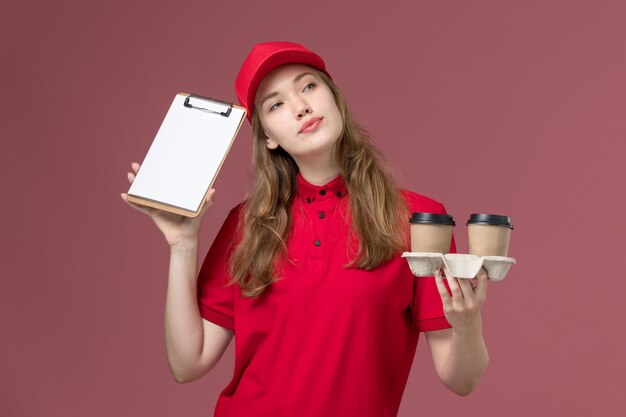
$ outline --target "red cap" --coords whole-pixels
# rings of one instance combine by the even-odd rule
[[[265,76],[274,69],[280,66],[288,64],[304,64],[318,69],[330,76],[326,70],[325,64],[321,57],[299,44],[290,42],[266,42],[257,44],[254,46],[242,65],[237,76],[235,83],[235,88],[238,99],[240,103],[247,111],[247,118],[251,122],[256,92],[259,85]]]

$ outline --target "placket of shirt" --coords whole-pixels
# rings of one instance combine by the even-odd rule
[[[325,260],[327,260],[329,254],[328,250],[332,250],[330,242],[329,235],[332,231],[331,224],[339,198],[328,189],[324,189],[319,191],[314,200],[305,205],[311,219],[310,242],[308,242],[309,248],[306,252],[307,254],[306,263],[309,274],[313,277],[321,277],[325,269]]]

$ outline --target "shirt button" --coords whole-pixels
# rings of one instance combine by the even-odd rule
[[[339,190],[339,192],[337,192],[337,196],[340,197],[342,196],[342,194]]]
[[[321,244],[320,240],[315,240],[314,243],[314,245],[319,247]]]
[[[318,215],[319,218],[322,219],[325,217],[325,213],[323,212],[319,212]]]
[[[326,190],[320,190],[319,193],[320,195],[324,196],[326,194]]]
[[[306,199],[306,203],[310,203],[311,201],[311,200],[308,196]]]

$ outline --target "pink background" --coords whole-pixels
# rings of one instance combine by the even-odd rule
[[[132,160],[142,160],[174,95],[181,90],[236,101],[232,85],[238,68],[254,42],[292,39],[322,54],[357,118],[369,129],[394,166],[402,186],[442,201],[457,220],[459,251],[467,250],[465,220],[473,211],[509,214],[515,225],[510,253],[518,262],[504,281],[491,283],[483,315],[491,363],[478,389],[469,397],[458,397],[444,388],[436,378],[425,340],[421,340],[399,416],[436,415],[526,416],[531,415],[615,415],[624,409],[624,294],[623,247],[625,226],[624,163],[626,124],[626,4],[622,1],[469,1],[339,2],[77,1],[5,1],[2,13],[1,111],[2,225],[0,312],[0,416],[210,416],[218,395],[233,373],[233,344],[214,371],[195,383],[178,385],[169,374],[164,350],[163,321],[168,259],[167,244],[150,220],[123,204],[118,194],[127,190],[126,172]],[[243,199],[250,182],[250,126],[245,124],[216,182],[216,202],[202,225],[202,258],[229,209]]]

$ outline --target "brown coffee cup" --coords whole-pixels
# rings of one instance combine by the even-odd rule
[[[498,256],[507,257],[511,232],[513,228],[510,217],[506,216],[489,214],[480,214],[472,214],[466,224],[468,228],[468,233],[469,253],[473,255],[482,256]]]
[[[411,227],[411,252],[432,252],[445,254],[449,252],[450,248],[453,230],[455,223],[451,215],[445,214],[414,212],[409,220]]]

